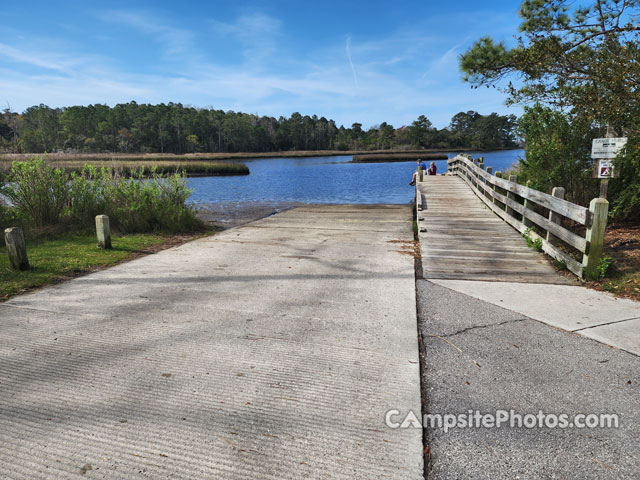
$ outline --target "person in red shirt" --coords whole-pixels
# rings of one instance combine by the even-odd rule
[[[427,170],[427,175],[435,175],[437,174],[437,170],[436,166],[434,162],[431,162],[429,167]]]

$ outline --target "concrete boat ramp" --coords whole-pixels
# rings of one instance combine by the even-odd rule
[[[162,478],[289,479],[312,478],[353,479],[417,479],[423,477],[422,430],[386,428],[384,415],[389,409],[421,411],[411,208],[407,206],[343,206],[302,207],[0,304],[0,477],[18,479],[51,478]]]

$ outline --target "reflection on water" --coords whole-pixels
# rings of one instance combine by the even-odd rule
[[[236,202],[288,203],[300,202],[304,203],[405,204],[412,200],[415,190],[408,185],[415,167],[415,162],[385,163],[349,163],[351,156],[335,157],[285,158],[249,160],[245,162],[251,170],[251,175],[236,177],[197,177],[188,179],[189,187],[193,190],[192,201],[199,204],[231,203]],[[474,157],[484,155],[485,165],[494,167],[494,172],[508,168],[523,154],[522,150],[474,153]],[[447,172],[446,160],[435,161],[439,173]]]

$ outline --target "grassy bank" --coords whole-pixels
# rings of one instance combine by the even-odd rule
[[[361,155],[354,155],[351,163],[378,163],[399,162],[414,161],[421,159],[426,161],[437,160],[445,160],[449,157],[443,153],[409,153],[404,152],[400,153],[373,154]]]
[[[195,237],[195,235],[183,236],[170,236],[155,234],[136,234],[112,237],[113,250],[98,249],[95,234],[86,233],[82,234],[65,233],[46,238],[41,238],[32,242],[26,241],[31,270],[21,272],[11,269],[5,247],[0,247],[0,302],[17,294],[46,285],[50,285],[75,276],[107,267],[135,257],[175,245]]]
[[[70,172],[80,172],[85,165],[91,165],[99,168],[103,167],[119,169],[125,175],[129,172],[143,168],[148,174],[155,168],[156,173],[162,175],[185,171],[186,176],[226,176],[249,175],[250,171],[247,165],[236,162],[210,161],[192,161],[140,160],[136,161],[126,160],[119,161],[105,160],[61,160],[48,157],[47,162],[50,166],[63,169]],[[0,172],[7,172],[11,169],[12,160],[5,159],[0,160]]]

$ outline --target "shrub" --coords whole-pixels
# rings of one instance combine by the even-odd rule
[[[71,203],[69,213],[73,222],[84,225],[91,225],[96,215],[104,213],[106,210],[107,201],[105,197],[106,191],[106,184],[111,181],[113,175],[111,170],[104,167],[99,169],[91,165],[85,165],[81,171],[71,173],[70,190]]]
[[[8,198],[18,214],[36,226],[52,225],[58,222],[67,204],[69,197],[69,190],[68,177],[60,168],[53,168],[46,164],[42,158],[34,157],[24,162],[14,162],[8,175],[6,183],[0,192]]]
[[[186,203],[191,193],[187,188],[185,173],[178,173],[164,178],[153,170],[149,173],[143,168],[127,171],[125,176],[122,171],[86,165],[81,171],[73,174],[71,182],[71,215],[74,221],[82,224],[91,225],[95,216],[102,213],[108,215],[112,226],[124,232],[142,232],[156,230],[175,232],[196,230],[202,227],[201,222],[196,218],[194,209]]]
[[[621,153],[615,161],[616,177],[610,183],[610,197],[612,200],[612,206],[611,215],[617,220],[635,221],[636,222],[640,221],[640,146],[640,134],[634,132],[629,136],[626,148]]]

